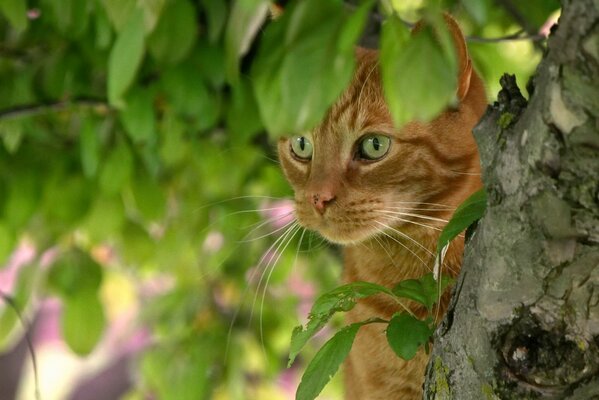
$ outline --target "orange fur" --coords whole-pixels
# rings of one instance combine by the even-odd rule
[[[279,154],[284,173],[295,190],[296,216],[302,226],[317,231],[328,240],[344,245],[344,281],[371,281],[391,288],[401,280],[422,276],[433,266],[433,259],[427,251],[435,252],[439,231],[412,223],[421,223],[438,228],[444,225],[441,221],[401,216],[410,222],[400,221],[397,215],[387,212],[403,201],[406,208],[419,208],[413,213],[436,219],[449,219],[453,209],[481,185],[478,152],[470,132],[486,108],[486,98],[481,80],[472,69],[463,37],[455,21],[448,17],[447,22],[456,44],[460,67],[457,93],[460,103],[456,109],[446,111],[430,122],[411,122],[398,131],[394,126],[382,93],[376,50],[357,49],[357,67],[353,81],[332,107],[322,123],[306,135],[313,144],[314,152],[311,160],[299,160],[290,153],[289,137],[279,141]],[[347,400],[401,399],[406,400],[421,398],[424,373],[427,357],[421,350],[413,360],[407,362],[398,358],[388,346],[382,324],[371,324],[360,329],[345,365]],[[388,319],[400,309],[396,303],[382,295],[361,300],[347,315],[347,323],[360,321],[376,316]],[[355,159],[356,144],[365,133],[379,133],[391,137],[391,145],[387,156],[374,162]],[[463,240],[456,240],[450,247],[445,260],[445,272],[455,275],[459,270],[462,258]],[[449,298],[444,294],[439,305],[442,314],[446,308]],[[422,316],[425,311],[414,304],[409,304],[412,311]],[[449,207],[433,207],[429,203],[442,204]],[[397,229],[401,234],[390,230],[381,224]]]

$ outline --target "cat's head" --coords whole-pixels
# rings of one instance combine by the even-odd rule
[[[278,144],[279,157],[285,175],[295,191],[295,212],[300,225],[316,231],[330,241],[343,244],[361,242],[388,228],[418,228],[417,224],[405,225],[415,218],[408,214],[420,214],[433,218],[450,215],[449,209],[457,205],[480,184],[478,152],[470,131],[485,109],[486,101],[481,81],[472,70],[463,36],[453,20],[447,20],[454,37],[460,66],[457,96],[460,102],[456,108],[447,110],[429,123],[410,122],[401,129],[395,128],[383,95],[376,51],[363,49],[356,50],[357,63],[356,72],[350,85],[331,108],[322,122],[314,130],[298,135],[281,138]]]

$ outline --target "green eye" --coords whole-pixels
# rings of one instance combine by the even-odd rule
[[[313,152],[313,148],[312,144],[309,139],[304,136],[295,136],[291,138],[291,150],[294,155],[298,158],[304,160],[311,160]]]
[[[382,135],[370,135],[365,138],[360,142],[359,147],[359,157],[363,159],[370,160],[376,160],[380,159],[386,155],[390,147],[390,138],[386,136]]]

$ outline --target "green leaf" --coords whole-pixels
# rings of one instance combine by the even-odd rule
[[[146,176],[140,179],[135,179],[132,185],[132,193],[138,210],[146,221],[153,221],[160,220],[164,215],[166,208],[166,199],[164,191],[157,182],[149,177]]]
[[[27,7],[26,0],[0,0],[0,9],[10,23],[16,30],[20,31],[24,31],[27,27],[28,23],[27,16]]]
[[[187,119],[193,121],[198,129],[209,129],[216,123],[220,114],[220,101],[215,92],[207,87],[207,85],[198,76],[198,72],[190,63],[185,63],[164,72],[161,82],[162,89],[166,92],[168,101],[172,104],[174,110]]]
[[[240,79],[237,84],[232,87],[231,99],[228,105],[226,118],[227,126],[232,135],[239,140],[249,139],[263,128],[262,122],[259,116],[256,100],[252,91],[250,83],[247,79]]]
[[[10,120],[0,121],[0,136],[3,142],[4,146],[8,153],[13,154],[17,152],[22,142],[23,137],[24,129],[23,123],[18,119]]]
[[[90,353],[99,341],[104,331],[106,321],[103,307],[95,291],[87,291],[79,291],[76,296],[66,298],[63,304],[63,312],[61,322],[63,337],[70,349],[79,355],[86,355]]]
[[[533,31],[538,31],[552,13],[560,9],[560,2],[557,0],[529,0],[525,2],[514,2],[513,6],[523,15],[525,16],[526,21],[532,24]]]
[[[120,196],[116,195],[108,197],[97,195],[91,210],[88,215],[84,224],[84,229],[93,241],[99,242],[113,239],[115,232],[120,232],[125,220],[125,212],[123,202]]]
[[[227,20],[227,3],[222,0],[201,0],[201,2],[207,15],[208,25],[208,38],[211,43],[216,43],[220,37]]]
[[[116,31],[119,32],[126,26],[128,22],[131,17],[135,12],[137,8],[136,6],[137,0],[101,0],[109,20],[115,28]]]
[[[188,0],[180,0],[168,3],[154,31],[148,38],[147,43],[150,54],[157,60],[165,64],[176,64],[183,60],[189,53],[193,46],[197,38],[196,9]]]
[[[155,123],[156,117],[154,107],[154,100],[152,92],[146,89],[136,88],[126,96],[126,105],[121,111],[119,115],[126,132],[133,142],[137,144],[150,144],[155,142],[156,138],[156,128]]]
[[[355,305],[358,299],[382,293],[395,296],[390,290],[382,286],[376,284],[365,282],[356,282],[344,285],[322,295],[316,300],[312,308],[309,316],[309,320],[305,328],[301,325],[296,327],[292,333],[288,366],[292,364],[298,354],[311,337],[319,331],[330,319],[337,312],[345,312],[351,310]]]
[[[25,173],[17,174],[9,180],[9,189],[8,197],[6,201],[4,214],[7,222],[10,226],[18,230],[26,224],[34,213],[40,201],[40,187],[41,185],[39,180],[32,171],[31,173]]]
[[[490,0],[460,0],[465,9],[473,18],[479,25],[483,25],[487,22],[489,10],[491,6]]]
[[[14,249],[16,245],[16,235],[13,229],[4,222],[0,220],[0,266],[6,265],[5,263],[10,255]]]
[[[302,2],[297,2],[277,20],[265,29],[258,54],[252,69],[254,88],[262,118],[268,131],[276,136],[313,128],[323,117],[329,107],[345,88],[353,73],[355,62],[353,45],[360,33],[372,2],[365,2],[354,15],[348,13],[341,1],[324,2],[317,0],[307,0]]]
[[[97,125],[90,119],[86,119],[81,129],[80,150],[80,155],[82,167],[85,176],[88,178],[94,177],[96,175],[99,165],[100,149],[99,130]]]
[[[314,400],[336,372],[349,353],[356,335],[363,323],[354,323],[342,329],[338,332],[328,341],[322,347],[308,365],[303,375],[296,394],[296,400]]]
[[[396,296],[408,298],[422,304],[431,312],[434,303],[436,303],[439,297],[444,291],[447,286],[453,282],[453,279],[447,276],[442,275],[440,283],[435,280],[432,273],[429,273],[418,279],[410,279],[399,282],[392,290],[392,291]]]
[[[101,285],[102,279],[102,268],[86,252],[76,249],[63,254],[52,266],[49,271],[47,281],[49,288],[58,294],[64,299],[72,298],[77,299],[84,292],[96,293]]]
[[[48,223],[56,227],[66,227],[76,222],[85,216],[90,206],[93,194],[93,188],[90,182],[84,179],[81,175],[75,174],[65,176],[63,173],[58,173],[53,176],[47,177],[44,187],[43,207],[43,211]]]
[[[387,339],[390,346],[399,357],[405,360],[410,360],[415,356],[420,346],[428,342],[434,331],[426,322],[419,320],[412,316],[406,313],[399,313],[394,315],[389,324],[386,333]]]
[[[109,103],[116,107],[124,107],[123,97],[134,80],[144,55],[144,27],[143,14],[141,10],[136,9],[132,14],[124,28],[119,34],[115,43],[110,52],[108,63],[108,95]]]
[[[107,157],[100,174],[99,181],[99,186],[104,193],[111,194],[119,192],[130,181],[133,170],[133,157],[127,145],[122,141],[120,141]]]
[[[455,100],[457,85],[457,68],[455,60],[436,39],[430,26],[425,27],[412,36],[397,17],[390,17],[383,26],[380,55],[383,85],[386,98],[395,124],[400,127],[412,120],[428,121],[436,116]]]
[[[226,29],[225,36],[225,52],[227,76],[230,82],[236,82],[239,75],[239,60],[249,49],[252,41],[267,16],[268,10],[268,1],[264,0],[239,0],[234,2]]]
[[[443,248],[458,235],[476,221],[480,219],[485,213],[487,202],[487,197],[484,188],[474,193],[468,198],[457,208],[452,217],[441,233],[438,240],[437,249],[438,254],[440,254]]]

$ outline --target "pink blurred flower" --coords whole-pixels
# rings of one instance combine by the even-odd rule
[[[275,201],[269,201],[263,203],[261,209],[261,213],[270,223],[274,228],[280,228],[286,225],[291,222],[294,218],[294,201],[290,200],[277,200]]]

